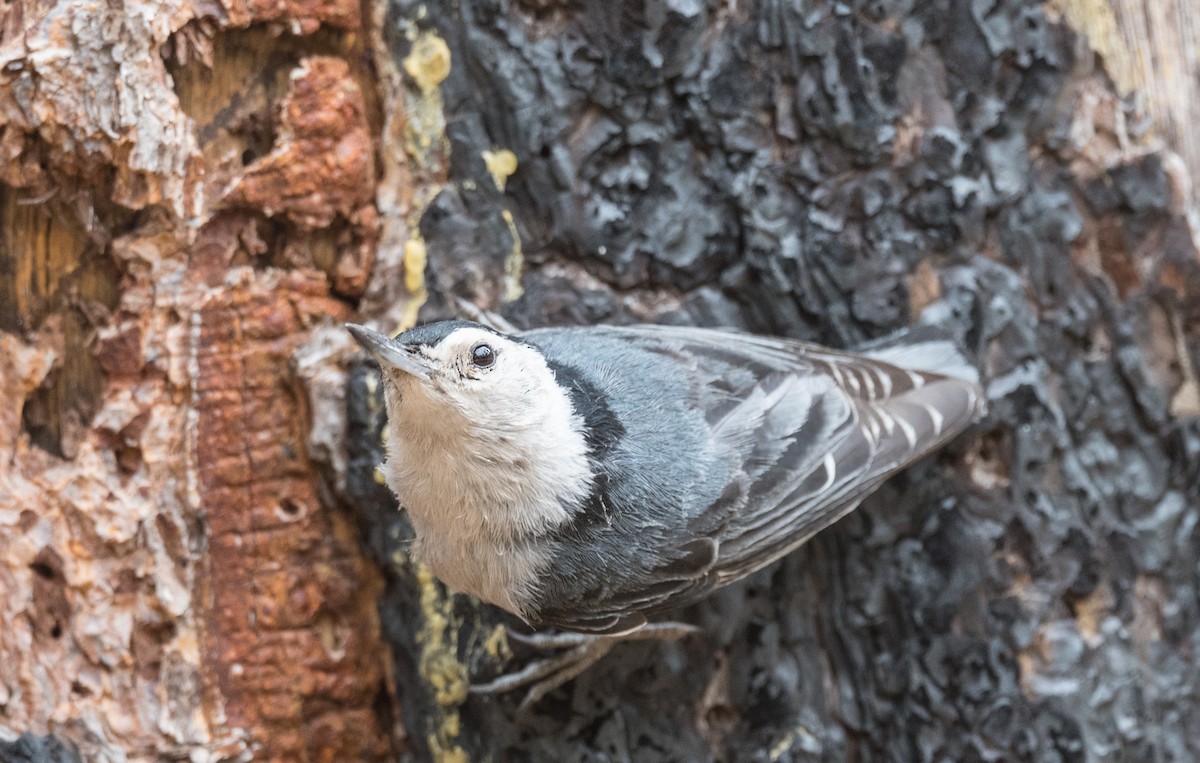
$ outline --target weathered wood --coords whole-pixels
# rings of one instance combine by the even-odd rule
[[[694,2],[643,0],[616,3],[249,0],[94,3],[18,0],[0,10],[0,623],[0,760],[148,760],[388,760],[407,749],[417,759],[1043,760],[1197,758],[1195,588],[1200,490],[1200,267],[1185,213],[1198,167],[1195,8],[1184,0]],[[375,475],[381,414],[376,387],[338,323],[354,311],[388,329],[451,313],[462,296],[526,325],[650,319],[728,325],[848,346],[921,318],[955,329],[985,367],[993,411],[970,437],[892,482],[858,512],[785,562],[685,613],[706,635],[670,646],[625,646],[517,723],[513,698],[469,698],[466,682],[514,660],[496,612],[449,594],[406,558],[404,519]]]
[[[1070,22],[1088,36],[1089,43],[1104,59],[1105,67],[1121,90],[1141,104],[1150,119],[1149,129],[1163,138],[1168,146],[1182,157],[1188,172],[1180,177],[1188,180],[1193,208],[1197,203],[1196,189],[1190,180],[1200,176],[1200,136],[1194,128],[1200,117],[1200,6],[1188,0],[1052,0],[1051,5],[1063,11]]]
[[[51,733],[78,746],[82,760],[384,760],[393,758],[398,740],[375,609],[378,576],[361,556],[354,527],[321,499],[322,485],[308,452],[308,418],[291,357],[318,326],[347,318],[348,300],[362,294],[375,248],[373,85],[363,64],[361,5],[357,2],[124,3],[116,6],[62,2],[7,3],[0,42],[0,275],[0,663],[0,758],[48,760],[62,752],[53,743],[13,732]]]

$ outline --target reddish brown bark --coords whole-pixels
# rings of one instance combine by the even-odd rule
[[[0,620],[0,737],[13,730],[55,734],[78,745],[84,759],[243,758],[312,761],[392,760],[396,735],[374,602],[379,579],[361,555],[353,525],[320,499],[320,479],[309,455],[309,413],[295,375],[293,355],[319,327],[347,319],[352,307],[337,296],[361,293],[375,256],[374,133],[360,80],[362,22],[360,2],[229,2],[223,12],[182,0],[111,7],[66,3],[16,3],[0,26],[0,152],[0,236]]]
[[[306,423],[288,363],[312,322],[349,315],[346,306],[330,298],[324,277],[296,274],[241,283],[214,296],[199,314],[196,423],[200,497],[207,526],[208,549],[206,582],[208,611],[205,645],[212,677],[220,692],[228,725],[254,731],[254,746],[265,760],[374,760],[388,756],[388,736],[372,706],[385,681],[375,636],[374,577],[358,553],[354,530],[342,517],[322,508],[305,454]]]

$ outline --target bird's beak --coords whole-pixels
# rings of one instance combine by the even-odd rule
[[[399,370],[425,381],[429,380],[432,366],[429,361],[412,350],[398,345],[385,335],[367,327],[355,324],[346,324],[346,327],[362,347],[374,356],[381,366]]]

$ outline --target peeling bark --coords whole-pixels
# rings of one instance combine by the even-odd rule
[[[82,760],[387,760],[399,743],[374,607],[379,578],[361,554],[353,525],[321,498],[322,484],[307,448],[309,418],[291,358],[317,328],[351,315],[345,298],[363,292],[375,249],[373,117],[357,40],[363,31],[359,3],[119,4],[111,7],[67,3],[15,3],[1,29],[0,144],[7,153],[0,179],[0,385],[0,622],[0,759],[57,760],[76,747]]]
[[[342,0],[87,3],[17,0],[0,17],[0,648],[0,761],[509,759],[954,760],[1190,759],[1199,756],[1195,706],[1200,484],[1200,258],[1188,218],[1196,160],[1188,132],[1194,62],[1185,37],[1197,14],[1178,2],[813,2],[431,3]],[[504,636],[509,620],[443,588],[406,558],[406,521],[375,474],[383,415],[376,385],[339,323],[355,315],[388,330],[451,314],[464,297],[526,326],[651,320],[731,326],[849,346],[919,320],[949,326],[978,357],[988,379],[992,413],[971,435],[894,480],[850,517],[790,558],[682,614],[706,634],[677,644],[624,646],[517,722],[514,698],[471,698],[467,683],[530,658]]]

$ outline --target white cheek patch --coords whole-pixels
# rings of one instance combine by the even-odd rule
[[[391,434],[387,443],[388,459],[384,469],[387,482],[411,517],[419,539],[413,550],[450,586],[519,613],[520,601],[532,595],[546,559],[529,542],[570,519],[591,490],[593,477],[581,420],[537,351],[476,329],[464,329],[452,335],[478,333],[479,337],[463,336],[470,342],[489,340],[497,351],[497,364],[477,379],[439,378],[441,390],[425,388],[416,380],[408,380],[387,400]]]

